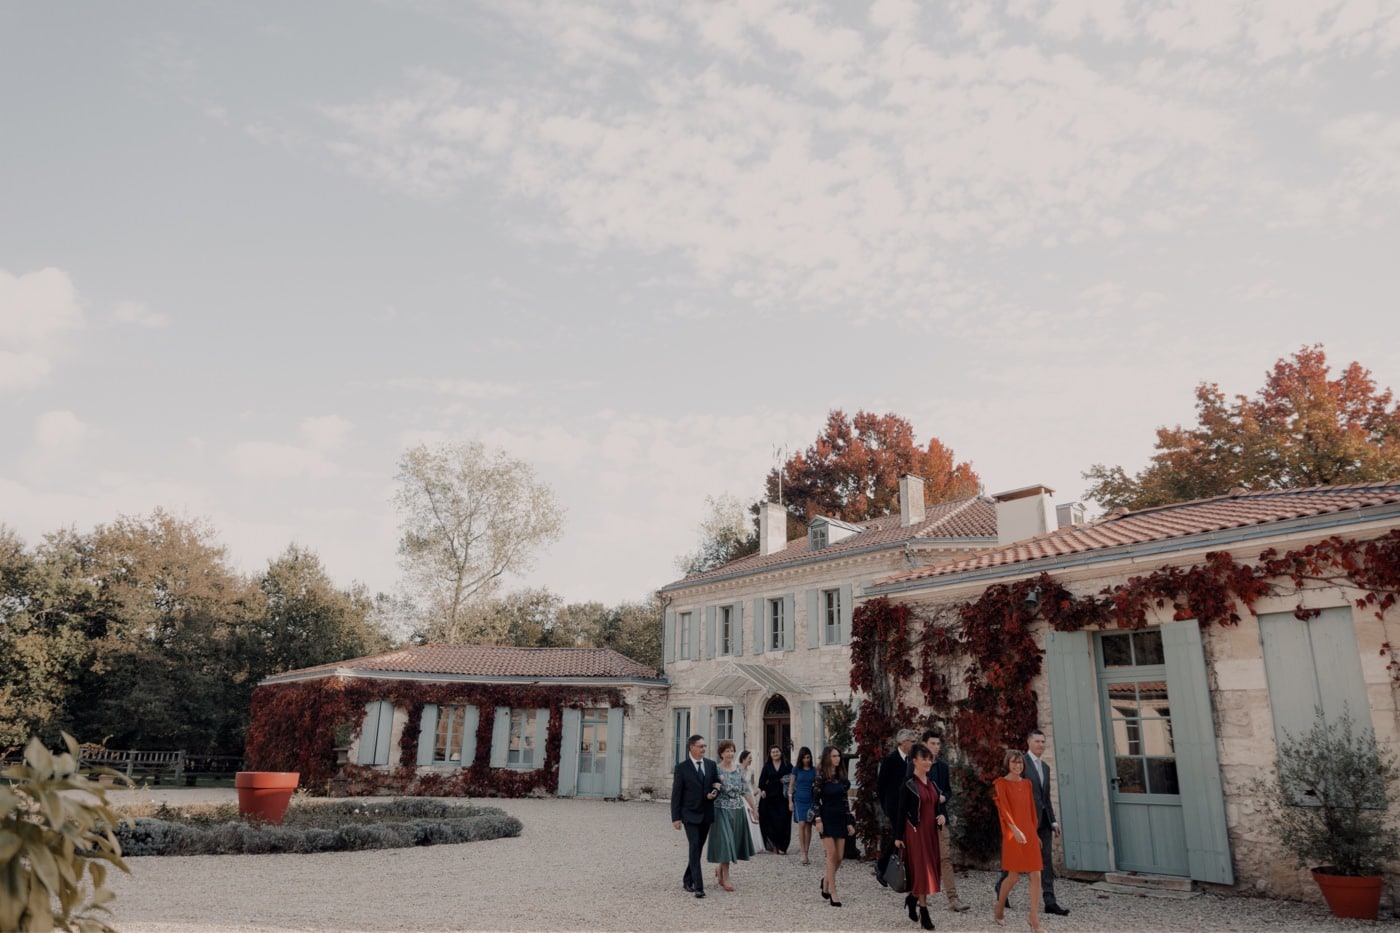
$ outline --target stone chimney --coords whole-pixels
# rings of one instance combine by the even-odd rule
[[[907,527],[924,521],[926,513],[925,508],[924,483],[921,477],[910,474],[905,474],[899,478],[899,497],[901,521],[901,527]]]
[[[1028,539],[1044,533],[1055,527],[1050,512],[1053,490],[1043,485],[1034,485],[992,495],[995,502],[998,540],[998,546]]]
[[[783,505],[766,500],[762,505],[759,516],[759,551],[761,555],[766,556],[785,549],[787,545],[787,512]]]
[[[1055,506],[1058,529],[1084,524],[1085,510],[1082,502],[1075,501],[1067,503],[1062,503]]]

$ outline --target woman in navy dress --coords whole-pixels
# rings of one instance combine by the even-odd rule
[[[847,796],[851,785],[845,776],[841,752],[832,745],[823,749],[814,786],[817,814],[815,823],[825,851],[825,871],[821,886],[822,897],[834,907],[841,907],[835,885],[836,874],[843,859],[850,818]]]
[[[802,853],[802,865],[810,864],[809,851],[811,840],[812,824],[807,817],[814,804],[813,788],[816,777],[816,771],[811,750],[804,746],[799,751],[796,765],[793,769],[790,800],[791,817],[798,828],[798,838]]]

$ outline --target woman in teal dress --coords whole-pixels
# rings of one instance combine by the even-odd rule
[[[748,824],[750,810],[757,813],[757,806],[744,770],[735,764],[735,744],[727,739],[720,742],[718,747],[720,784],[719,795],[714,802],[714,822],[709,835],[708,861],[717,865],[715,876],[717,884],[725,891],[733,892],[735,888],[730,881],[730,863],[740,860],[748,860],[755,852]]]
[[[798,829],[799,842],[802,854],[802,864],[810,864],[809,854],[812,832],[812,823],[808,818],[814,804],[813,788],[817,772],[814,766],[811,749],[804,746],[799,751],[796,764],[792,773],[792,791],[789,799],[792,818]]]

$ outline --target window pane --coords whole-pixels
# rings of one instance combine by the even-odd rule
[[[1132,662],[1130,636],[1126,634],[1103,635],[1101,639],[1103,661],[1105,668],[1131,666]]]
[[[1178,779],[1176,762],[1174,758],[1148,758],[1146,762],[1148,781],[1148,792],[1155,794],[1180,794]]]
[[[1160,631],[1154,630],[1133,633],[1132,637],[1134,649],[1134,661],[1137,666],[1152,665],[1160,665],[1165,663],[1161,635]]]
[[[1146,793],[1143,763],[1142,759],[1135,757],[1117,757],[1116,762],[1117,789],[1119,793]]]

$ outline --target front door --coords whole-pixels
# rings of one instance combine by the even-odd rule
[[[784,697],[778,695],[771,698],[766,704],[764,710],[764,747],[755,751],[755,758],[760,762],[768,762],[768,749],[776,744],[790,759],[792,754],[791,739],[791,715],[789,705]]]
[[[608,708],[588,708],[583,710],[580,726],[580,741],[576,795],[602,797],[605,790],[605,778],[608,744]]]
[[[1165,660],[1160,629],[1102,633],[1098,637],[1098,670],[1116,867],[1120,870],[1185,876],[1189,874],[1186,837]]]

